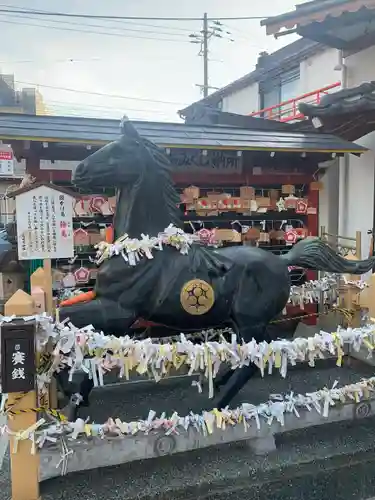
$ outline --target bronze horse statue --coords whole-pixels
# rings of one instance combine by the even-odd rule
[[[308,238],[298,243],[285,255],[279,256],[258,248],[243,246],[216,249],[193,243],[185,256],[174,248],[166,246],[160,251],[155,249],[152,260],[144,257],[133,267],[120,255],[116,255],[99,265],[93,301],[60,308],[60,318],[68,318],[77,328],[91,324],[98,329],[118,336],[128,332],[133,323],[139,318],[185,332],[231,325],[244,342],[269,340],[266,333],[267,324],[280,314],[287,304],[291,287],[288,266],[296,266],[335,273],[363,274],[373,267],[375,258],[359,261],[349,261],[336,254],[330,247],[317,238]],[[117,204],[114,225],[115,239],[127,233],[132,238],[140,238],[142,234],[156,236],[171,224],[181,228],[179,199],[171,177],[171,165],[167,155],[153,143],[141,137],[131,123],[125,119],[121,124],[121,137],[92,154],[77,166],[73,180],[76,186],[94,189],[115,186],[117,190]],[[227,385],[227,390],[216,404],[218,408],[226,407],[258,368],[251,365],[228,371],[216,385]],[[184,293],[196,295],[194,285],[197,281],[202,285],[197,294],[209,293],[202,311],[190,310],[183,297]],[[80,389],[85,404],[88,404],[88,395],[93,385],[87,377]],[[165,336],[171,335],[166,327]]]

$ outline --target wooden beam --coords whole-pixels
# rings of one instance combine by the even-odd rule
[[[318,42],[333,48],[344,50],[350,48],[349,42],[329,33],[323,32],[323,30],[319,30],[315,25],[311,26],[303,27],[297,29],[297,33],[301,36]]]
[[[344,54],[344,57],[349,57],[347,56],[353,55],[365,49],[375,45],[375,31],[372,31],[361,36],[347,43],[347,47]]]

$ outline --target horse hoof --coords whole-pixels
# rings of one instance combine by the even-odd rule
[[[70,403],[69,403],[59,412],[63,415],[64,415],[69,422],[74,422],[77,420],[78,416],[78,406],[74,404]]]
[[[220,393],[221,389],[221,385],[219,384],[214,384],[214,389],[215,393]]]

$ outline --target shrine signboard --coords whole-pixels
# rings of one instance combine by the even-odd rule
[[[181,150],[177,150],[171,149],[169,158],[176,172],[197,172],[219,174],[241,174],[243,166],[243,156],[241,152],[228,150],[224,151],[209,150],[203,151],[191,149]]]
[[[12,194],[16,199],[16,210],[18,254],[20,260],[70,258],[74,256],[73,235],[73,196],[56,186],[45,184],[39,184]]]

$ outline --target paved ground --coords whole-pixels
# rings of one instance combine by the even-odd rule
[[[42,484],[42,492],[44,500],[85,500],[91,499],[120,500],[205,499],[237,499],[243,496],[260,499],[287,500],[330,500],[365,499],[375,494],[375,420],[355,424],[338,424],[282,436],[278,440],[278,451],[268,457],[253,457],[245,444],[234,444],[167,457],[82,473],[71,474]],[[147,416],[149,409],[159,412],[176,410],[181,414],[213,407],[214,403],[207,400],[206,392],[198,394],[196,388],[191,387],[189,380],[184,379],[177,381],[167,381],[157,384],[139,384],[131,386],[119,386],[96,390],[90,416],[97,422],[102,422],[109,416],[120,416],[124,421]],[[292,370],[284,381],[279,375],[251,381],[233,404],[238,404],[244,401],[256,403],[267,400],[269,394],[292,390],[303,393],[332,385],[337,379],[341,386],[357,380],[369,373],[347,368]],[[6,453],[0,477],[0,500],[9,499],[9,458]]]

